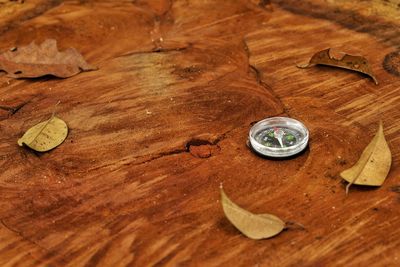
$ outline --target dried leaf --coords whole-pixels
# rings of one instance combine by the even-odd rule
[[[68,134],[68,128],[65,122],[57,117],[53,114],[50,119],[42,122],[30,128],[18,141],[18,145],[22,146],[25,145],[36,151],[41,152],[45,152],[50,150],[60,145],[66,138]]]
[[[33,42],[27,46],[8,51],[0,55],[0,70],[7,72],[8,77],[19,78],[31,78],[40,77],[46,75],[51,75],[62,78],[65,78],[73,76],[83,71],[95,70],[96,68],[89,65],[78,51],[73,48],[70,48],[60,53],[57,48],[57,42],[53,39],[46,39],[41,45],[37,45]]]
[[[285,224],[282,220],[275,216],[270,214],[254,214],[248,211],[243,209],[231,201],[227,196],[221,186],[221,199],[223,210],[226,216],[233,225],[242,233],[249,238],[254,239],[260,239],[269,238],[274,236],[278,234],[285,228]]]
[[[374,186],[378,186],[382,185],[389,172],[391,165],[392,159],[391,152],[387,143],[384,136],[383,127],[382,122],[380,122],[379,128],[375,136],[369,144],[364,150],[360,158],[356,164],[352,167],[342,172],[340,176],[349,183],[346,188],[346,195],[349,189],[352,184]]]
[[[302,68],[306,68],[311,67],[315,65],[325,65],[337,67],[351,70],[359,72],[365,74],[369,76],[374,80],[375,84],[379,84],[373,73],[366,58],[361,56],[356,56],[343,53],[337,53],[330,49],[320,51],[313,55],[308,64],[300,64],[296,66]]]

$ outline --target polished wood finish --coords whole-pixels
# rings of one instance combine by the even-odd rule
[[[41,42],[47,38],[57,39],[61,48],[76,47],[90,63],[99,67],[98,71],[86,72],[67,79],[43,78],[28,80],[14,80],[2,75],[0,79],[0,266],[400,266],[400,225],[399,164],[400,156],[400,40],[398,16],[399,8],[393,1],[304,1],[286,0],[264,1],[77,1],[27,1],[23,3],[11,2],[4,8],[13,8],[15,12],[0,12],[0,51],[34,41]],[[246,146],[247,135],[252,123],[269,116],[288,116],[304,121],[311,133],[310,147],[304,153],[290,160],[268,160],[254,155]],[[380,119],[383,123],[394,161],[386,182],[379,188],[352,187],[347,198],[339,173],[354,164],[377,130]],[[270,213],[304,226],[290,229],[271,239],[256,241],[245,238],[224,217],[220,203],[219,186],[221,182],[230,198],[243,207],[255,213]],[[48,153],[36,153],[18,146],[17,141],[28,128],[50,116],[57,101],[61,101],[56,114],[69,124],[70,132],[64,144]],[[298,69],[295,64],[305,62],[316,52],[331,47],[368,58],[379,82],[376,86],[369,78],[358,73],[327,67]]]

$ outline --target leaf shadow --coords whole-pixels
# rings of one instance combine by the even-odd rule
[[[40,159],[43,156],[48,152],[40,152],[36,151],[25,145],[24,144],[22,148],[24,152],[25,156],[32,155],[35,157]]]
[[[243,236],[243,234],[237,229],[234,226],[226,217],[221,217],[217,222],[217,227],[226,233],[231,236],[236,236],[238,235]]]
[[[225,217],[221,217],[217,222],[218,229],[220,229],[224,232],[230,236],[240,236],[247,239],[252,240],[243,234]],[[275,237],[279,235],[282,235],[287,232],[292,231],[303,231],[308,232],[308,229],[303,225],[299,223],[292,221],[286,221],[286,225],[283,229],[282,232],[277,234],[277,235],[270,238],[260,239],[263,240],[267,240]]]
[[[17,80],[28,81],[36,83],[46,82],[52,80],[57,81],[61,81],[66,79],[67,78],[63,78],[57,77],[51,74],[47,74],[39,77],[21,77],[13,78]]]
[[[351,194],[351,191],[368,192],[374,191],[379,189],[381,187],[377,186],[370,186],[362,185],[352,184],[349,189],[349,194]],[[341,182],[341,187],[345,190],[347,185],[349,183],[343,180]]]
[[[359,76],[360,79],[369,79],[373,78],[369,75],[355,70],[351,70],[339,67],[334,66],[330,66],[322,65],[317,64],[314,68],[319,69],[325,72],[325,71],[330,72],[334,72],[338,73],[343,72],[351,73],[357,76]]]

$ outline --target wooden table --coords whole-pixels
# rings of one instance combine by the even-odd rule
[[[44,78],[14,80],[2,75],[0,79],[0,153],[0,266],[400,266],[400,168],[400,12],[399,1],[289,0],[259,1],[173,1],[87,1],[25,0],[24,3],[0,1],[0,50],[54,38],[62,49],[75,46],[89,62],[99,67],[98,71],[86,72],[67,79]],[[268,116],[291,116],[303,121],[311,132],[310,148],[295,159],[276,161],[263,159],[253,154],[245,145],[251,124]],[[379,120],[383,120],[386,136],[393,154],[392,170],[382,187],[372,189],[354,186],[346,198],[339,173],[354,164],[377,130]],[[219,186],[222,182],[229,197],[241,206],[255,213],[272,213],[283,219],[304,225],[305,229],[290,229],[271,239],[256,241],[245,238],[224,217],[219,200]],[[64,144],[50,152],[39,154],[18,146],[17,139],[31,126],[49,117],[59,99],[58,116],[67,122],[70,132]],[[326,67],[298,69],[296,63],[306,62],[315,52],[329,47],[367,57],[380,83],[376,85],[367,77],[354,72]],[[5,109],[19,106],[18,110]]]

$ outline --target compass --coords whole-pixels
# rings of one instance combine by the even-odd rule
[[[281,158],[293,156],[304,150],[307,146],[309,138],[309,132],[305,125],[299,121],[288,117],[272,117],[260,121],[251,128],[249,134],[250,145],[255,151],[265,156]]]

